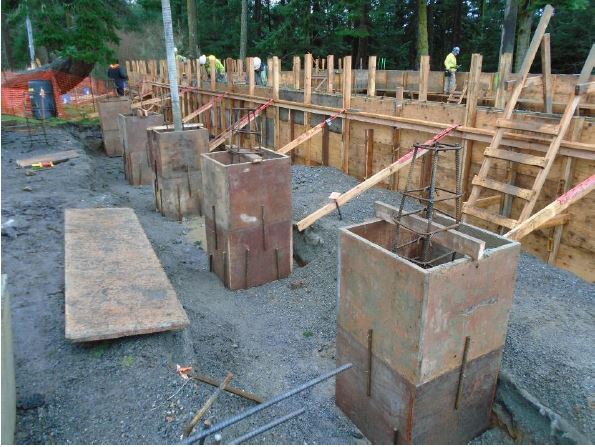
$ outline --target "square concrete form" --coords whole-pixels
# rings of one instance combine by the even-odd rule
[[[290,158],[269,150],[263,150],[261,156],[250,154],[238,154],[227,151],[202,154],[203,175],[204,211],[208,250],[211,268],[227,287],[233,290],[256,286],[289,276],[292,270],[292,210]]]
[[[122,140],[123,152],[123,164],[125,177],[131,185],[148,185],[153,183],[154,173],[149,162],[147,156],[147,128],[158,126],[163,124],[163,115],[153,113],[147,116],[140,116],[134,113],[128,114],[119,114],[118,119],[119,133]]]
[[[129,114],[131,111],[131,102],[129,97],[108,97],[98,101],[98,109],[102,132],[105,150],[107,155],[111,157],[120,156],[123,154],[123,149],[122,140],[119,133],[118,118],[118,114]]]
[[[161,126],[153,127],[147,130],[147,159],[153,170],[155,201],[156,209],[164,216],[181,221],[186,216],[202,215],[202,195],[201,154],[208,152],[209,138],[207,129],[201,124],[184,125],[184,131],[175,131],[172,126]]]
[[[488,428],[514,289],[520,244],[464,223],[458,228],[456,238],[464,243],[467,235],[472,243],[485,242],[484,256],[476,260],[459,252],[454,260],[449,256],[439,265],[425,269],[392,252],[396,225],[388,220],[377,219],[341,229],[339,255],[339,303],[337,337],[337,364],[353,363],[354,367],[336,378],[336,403],[374,444],[464,444]],[[415,235],[401,227],[399,243],[409,242]],[[454,222],[449,218],[435,217],[434,222],[447,226]],[[438,255],[446,249],[433,241],[432,256]],[[422,249],[413,245],[411,251]]]

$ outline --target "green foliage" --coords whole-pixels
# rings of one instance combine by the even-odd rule
[[[258,56],[265,60],[272,55],[279,55],[284,69],[289,69],[293,56],[310,52],[316,57],[354,55],[354,66],[359,67],[359,57],[366,66],[367,55],[377,55],[387,69],[410,69],[417,66],[418,30],[418,0],[248,0],[248,56]],[[109,62],[118,43],[117,30],[155,34],[155,24],[162,23],[161,0],[30,0],[26,1],[7,0],[2,2],[2,10],[8,23],[10,45],[15,65],[24,66],[28,58],[26,33],[24,23],[28,11],[33,23],[36,45],[44,47],[51,57],[70,56],[87,61]],[[441,69],[444,58],[455,44],[463,49],[458,59],[464,69],[468,69],[472,52],[483,54],[483,71],[496,71],[497,67],[505,0],[425,0],[427,11],[428,44],[432,70]],[[548,29],[551,35],[553,71],[574,74],[581,68],[594,36],[592,0],[516,0],[527,6],[522,13],[534,15],[533,30],[544,5],[551,2],[556,11]],[[241,0],[196,0],[198,15],[198,41],[202,54],[216,54],[220,59],[239,56]],[[170,0],[176,46],[181,54],[188,54],[187,0]],[[163,49],[145,45],[139,52],[138,58],[163,57]],[[539,69],[540,62],[538,57],[533,69]]]

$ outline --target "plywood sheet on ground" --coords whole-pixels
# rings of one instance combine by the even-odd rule
[[[51,153],[47,154],[43,154],[24,159],[17,160],[17,165],[20,167],[27,167],[31,166],[35,163],[43,163],[52,162],[54,163],[66,161],[73,158],[79,157],[80,153],[75,150],[71,150],[65,151]]]
[[[160,263],[133,210],[128,208],[106,208],[102,209],[66,209],[65,214],[65,334],[67,339],[78,342],[99,340],[185,328],[189,323],[188,317],[178,300],[175,292]]]

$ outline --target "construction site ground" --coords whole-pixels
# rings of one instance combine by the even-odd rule
[[[306,234],[294,236],[295,251],[307,264],[301,268],[295,262],[291,277],[248,290],[228,291],[209,269],[202,221],[197,218],[178,223],[155,213],[152,186],[132,187],[124,181],[121,158],[109,158],[102,154],[99,127],[68,125],[46,129],[46,139],[40,128],[34,129],[33,148],[26,128],[2,130],[2,272],[7,274],[12,303],[17,391],[17,426],[15,442],[29,444],[67,444],[176,443],[193,414],[214,390],[212,386],[183,379],[176,371],[176,365],[194,367],[194,371],[222,381],[229,370],[235,374],[232,384],[268,399],[335,367],[337,239],[339,227],[373,218],[373,202],[378,199],[398,206],[400,194],[382,189],[372,189],[342,208],[342,222],[336,212],[320,220]],[[550,430],[563,430],[579,440],[593,441],[595,395],[593,317],[595,286],[565,271],[550,266],[530,255],[521,255],[502,369],[518,395],[517,406],[499,392],[497,413],[509,415],[508,428],[519,440],[548,441],[548,434],[533,420],[535,408],[523,408],[530,395],[552,423]],[[64,208],[129,207],[135,211],[190,319],[190,327],[184,331],[131,337],[109,341],[80,344],[67,342],[64,335]],[[253,443],[290,444],[360,444],[368,442],[334,404],[334,381],[330,380],[222,432],[226,442],[254,427],[303,406],[306,414],[254,439]],[[293,210],[296,221],[326,203],[330,192],[347,190],[358,181],[332,168],[293,167]],[[28,176],[28,169],[17,168],[16,160],[45,152],[77,150],[82,156]],[[221,421],[255,404],[225,392],[207,414],[215,421]],[[504,443],[514,441],[500,429],[489,430],[474,443]]]

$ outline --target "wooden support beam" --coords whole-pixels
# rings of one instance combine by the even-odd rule
[[[300,88],[301,62],[301,58],[298,56],[294,56],[293,59],[293,85],[294,89],[299,90]]]
[[[366,165],[365,178],[367,179],[373,172],[373,161],[374,139],[374,129],[365,129],[365,138],[366,160]]]
[[[273,78],[272,72],[273,70],[273,61],[272,57],[268,57],[270,58],[267,58],[267,86],[272,86]]]
[[[304,58],[304,104],[311,104],[312,85],[312,54],[307,53]]]
[[[322,217],[336,210],[336,206],[341,206],[353,199],[404,167],[411,163],[413,155],[412,150],[395,162],[378,172],[368,179],[341,195],[333,201],[315,211],[298,222],[296,226],[299,231],[303,231]],[[458,127],[458,123],[438,133],[423,144],[429,145],[439,141],[445,137]],[[428,149],[420,149],[417,156],[421,157],[427,153]]]
[[[342,90],[343,96],[343,108],[347,110],[351,105],[352,74],[352,56],[345,56],[343,59],[343,86]],[[349,174],[349,160],[350,138],[350,123],[348,119],[343,119],[342,140],[342,171]]]
[[[214,61],[210,61],[209,68],[210,66],[210,86],[212,91],[216,91],[216,76],[217,74],[216,69],[216,65]]]
[[[430,56],[426,55],[420,57],[419,83],[419,90],[418,101],[427,101],[428,85],[429,76],[430,68]]]
[[[301,144],[307,141],[319,133],[327,126],[336,118],[341,115],[343,111],[339,112],[341,113],[336,114],[325,120],[320,123],[302,134],[278,150],[279,153],[286,154],[290,152],[295,148]]]
[[[377,56],[369,56],[368,67],[368,77],[367,96],[374,97],[376,94],[376,68]]]
[[[575,86],[575,94],[578,95],[583,95],[593,93],[595,92],[595,82],[586,82],[584,83],[580,83]]]
[[[468,91],[467,100],[465,108],[464,125],[468,127],[474,127],[475,125],[477,110],[477,103],[479,96],[481,86],[480,81],[482,65],[482,54],[472,54],[471,63],[467,87]],[[472,159],[473,141],[468,139],[464,139],[462,157],[463,161],[462,174],[462,187],[464,196],[467,197],[469,193],[469,186]]]
[[[525,220],[510,231],[504,237],[515,240],[520,240],[528,234],[540,227],[546,222],[560,214],[570,206],[591,192],[595,187],[595,173],[580,183],[563,195],[529,218]]]
[[[279,97],[280,74],[280,66],[279,59],[277,56],[273,56],[273,99],[278,101]]]
[[[431,232],[437,232],[432,235],[431,240],[457,253],[465,255],[470,257],[474,260],[482,259],[485,251],[485,241],[476,238],[453,229],[445,230],[445,226],[432,221],[429,230]],[[374,202],[375,216],[395,225],[397,223],[396,218],[398,215],[398,208],[378,201]],[[413,215],[402,216],[400,222],[406,227],[420,233],[424,233],[428,232],[428,220],[417,215]]]
[[[543,91],[544,109],[546,113],[552,113],[552,105],[553,101],[552,88],[551,63],[550,38],[550,33],[545,33],[541,45],[541,58],[542,62],[543,84]]]
[[[250,57],[248,60],[247,66],[248,74],[249,94],[250,96],[254,96],[255,88],[255,77],[254,62],[254,58]]]
[[[327,92],[329,93],[333,93],[334,89],[334,56],[332,55],[328,55],[327,58],[327,68],[328,72],[327,79]]]
[[[506,81],[511,72],[512,68],[513,53],[505,53],[501,55],[501,59],[499,65],[499,71],[497,75],[498,79],[498,84],[496,88],[495,108],[503,109],[505,106],[507,97]]]
[[[212,99],[211,101],[183,118],[183,123],[187,123],[204,112],[209,110],[214,106],[215,102],[216,102],[222,99],[224,95],[222,94]]]

